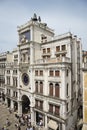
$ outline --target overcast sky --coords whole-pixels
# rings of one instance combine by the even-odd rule
[[[80,38],[82,39],[82,43],[83,49],[87,50],[87,0],[0,0],[0,52],[8,51],[12,51],[14,47],[15,49],[18,42],[18,39],[17,26],[19,26],[26,23],[26,22],[30,20],[34,13],[38,14],[37,15],[37,16],[41,16],[42,22],[48,23],[46,24],[53,29],[54,29],[56,35],[58,35],[71,31],[71,33],[75,34],[76,35]]]

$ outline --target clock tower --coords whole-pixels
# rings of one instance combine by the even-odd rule
[[[18,51],[19,59],[18,57],[19,71],[19,92],[20,94],[21,92],[21,96],[19,93],[20,96],[20,100],[22,100],[22,96],[23,98],[25,94],[29,99],[30,101],[31,110],[33,105],[34,107],[34,103],[32,103],[32,99],[33,97],[32,93],[36,92],[35,91],[34,84],[34,72],[33,65],[35,65],[36,61],[39,61],[37,60],[42,59],[41,52],[41,46],[42,44],[47,42],[51,40],[52,40],[52,39],[54,35],[54,31],[48,27],[46,23],[42,23],[41,20],[40,15],[37,19],[37,15],[35,13],[34,15],[31,19],[30,21],[29,21],[25,24],[18,27],[18,33],[19,39],[17,47],[18,45]]]

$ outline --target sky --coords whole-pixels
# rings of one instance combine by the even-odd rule
[[[81,38],[82,42],[82,48],[85,50],[87,50],[87,10],[87,0],[0,0],[0,52],[11,51],[15,48],[17,47],[18,41],[18,36],[17,27],[26,23],[30,20],[34,13],[41,17],[41,21],[47,23],[48,26],[54,30],[55,35],[58,35],[63,34],[67,32],[71,32],[72,34],[77,35],[78,38]]]

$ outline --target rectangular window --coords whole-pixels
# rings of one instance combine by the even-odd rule
[[[10,85],[10,78],[11,77],[7,76],[7,85]]]
[[[37,100],[36,98],[35,103],[36,108],[41,109],[43,109],[43,101]]]
[[[60,107],[59,106],[55,106],[55,114],[58,115],[59,115]]]
[[[60,75],[60,71],[58,70],[55,71],[55,76],[59,77]]]
[[[66,50],[66,46],[64,45],[62,45],[62,49],[63,51]]]
[[[17,65],[18,61],[19,60],[14,60],[14,64]]]
[[[60,50],[60,46],[56,46],[56,52],[59,52]]]
[[[35,70],[35,76],[38,76],[38,70]]]
[[[53,76],[53,70],[50,70],[49,72],[49,76]]]
[[[51,58],[49,57],[51,56],[47,56],[47,59]]]
[[[15,74],[17,74],[17,70],[15,70],[17,69],[13,70],[13,74],[17,75]]]
[[[10,70],[7,70],[7,74],[10,74]]]
[[[57,56],[56,54],[57,60],[60,60],[60,55],[58,54]]]
[[[14,58],[18,58],[18,55],[14,55]]]
[[[43,76],[43,70],[40,70],[40,76]]]
[[[40,109],[43,109],[43,101],[40,101]]]
[[[46,49],[43,49],[43,54],[46,53]]]
[[[53,105],[51,104],[49,104],[49,112],[53,113]]]
[[[43,56],[43,59],[46,59],[46,56]]]
[[[62,57],[66,57],[66,54],[62,54]]]
[[[50,53],[50,48],[47,48],[47,53]]]

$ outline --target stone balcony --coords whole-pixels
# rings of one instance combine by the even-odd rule
[[[63,50],[59,51],[56,51],[55,54],[56,56],[62,54],[66,54],[67,52],[67,50]]]
[[[42,56],[51,56],[51,55],[50,51],[49,53],[42,53]]]
[[[71,62],[70,58],[66,57],[61,57],[63,58],[52,58],[44,59],[40,59],[36,61],[35,60],[35,64],[41,64],[54,63],[62,63],[60,62],[65,63],[63,62],[67,63],[71,63]]]
[[[6,66],[8,68],[12,68],[16,67],[23,68],[29,67],[30,62],[23,62],[17,63],[19,62],[14,63],[16,62],[10,62],[12,63],[7,63]]]

